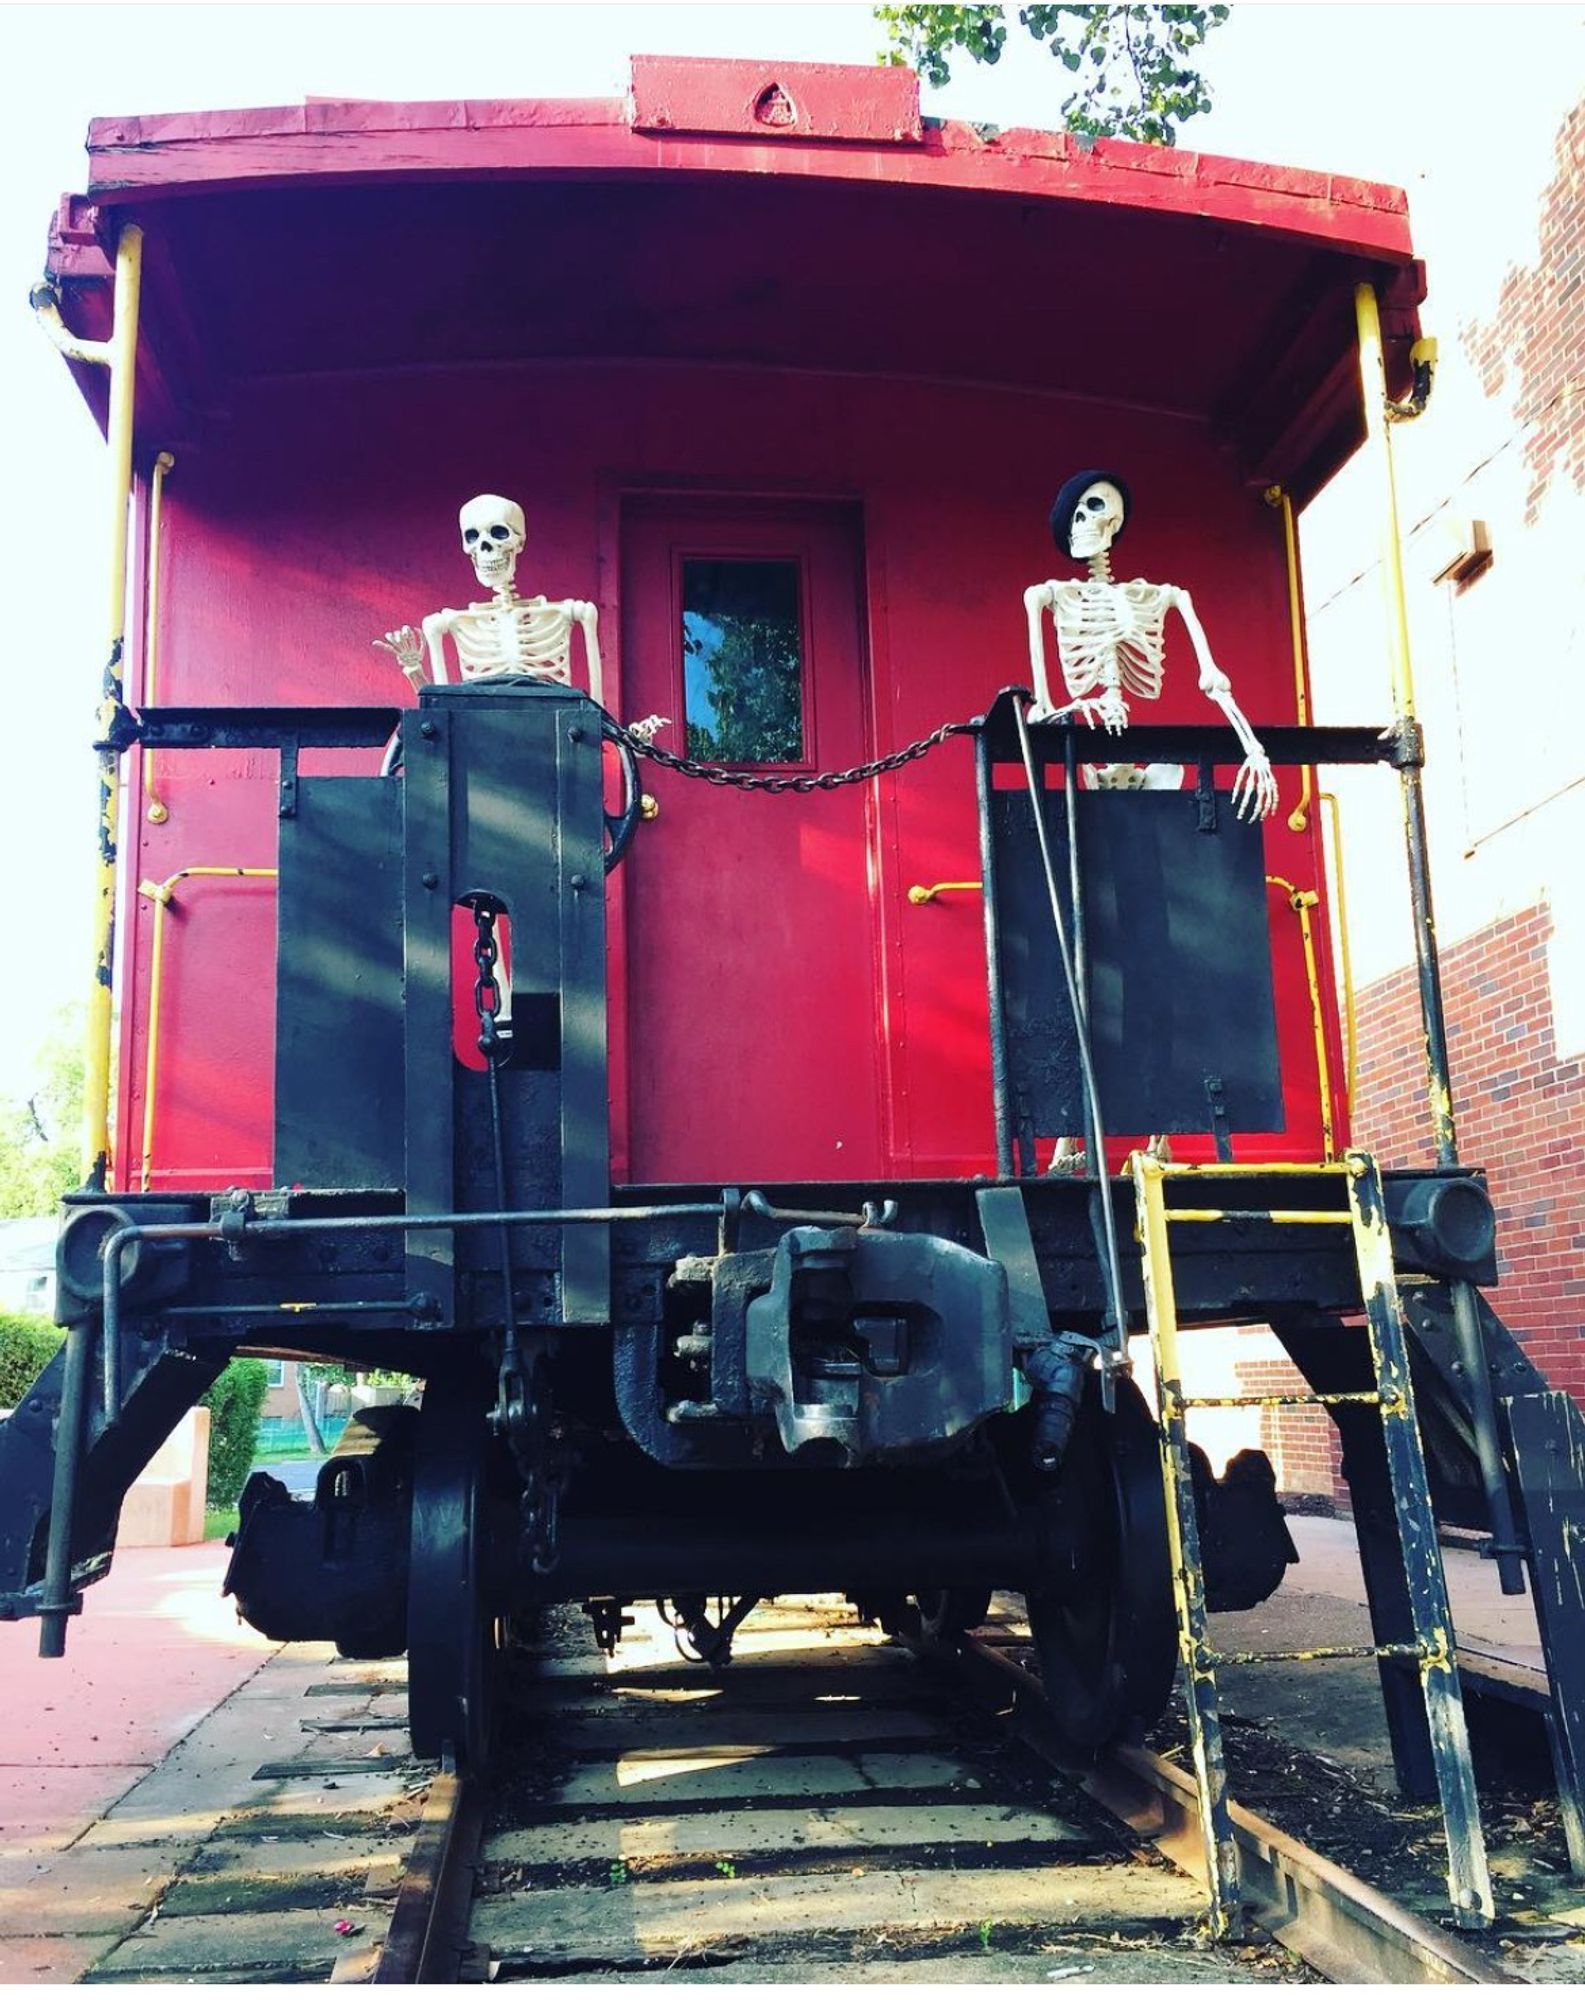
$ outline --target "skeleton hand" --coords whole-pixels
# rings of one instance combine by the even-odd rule
[[[1036,702],[1029,709],[1027,719],[1032,722],[1062,720],[1074,717],[1085,726],[1104,729],[1113,734],[1121,733],[1129,724],[1128,710],[1120,695],[1114,690],[1110,690],[1098,700],[1084,698],[1074,701],[1059,709]]]
[[[1256,751],[1246,757],[1233,786],[1232,803],[1239,819],[1262,820],[1274,811],[1278,802],[1278,787],[1268,759],[1263,752]]]
[[[652,743],[661,730],[671,726],[672,719],[653,714],[626,726],[628,735],[647,746]]]
[[[404,625],[372,643],[379,648],[390,651],[396,658],[404,674],[415,689],[427,684],[429,679],[425,659],[425,646],[422,637],[411,625]]]
[[[1099,725],[1112,734],[1120,734],[1127,728],[1129,721],[1128,708],[1121,695],[1115,688],[1107,688],[1098,702],[1084,701],[1075,704],[1092,726],[1097,726],[1096,717]]]

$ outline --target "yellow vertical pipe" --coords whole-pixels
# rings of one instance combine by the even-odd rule
[[[1395,719],[1413,719],[1415,712],[1408,614],[1404,578],[1395,475],[1388,411],[1388,396],[1379,308],[1373,287],[1363,282],[1355,287],[1355,298],[1366,431],[1379,471],[1381,494],[1381,560]]]
[[[1351,1118],[1357,1091],[1357,1017],[1348,920],[1342,826],[1339,803],[1335,794],[1323,791],[1319,796],[1331,823],[1333,864],[1332,875],[1336,913],[1336,930],[1342,977],[1344,1004],[1346,1080],[1346,1100]]]
[[[1295,687],[1296,719],[1301,728],[1310,722],[1302,602],[1299,573],[1296,524],[1291,498],[1283,487],[1275,485],[1266,490],[1264,497],[1268,504],[1280,510],[1283,524],[1290,626],[1290,639]],[[1287,823],[1291,831],[1303,832],[1308,825],[1313,791],[1313,767],[1303,766],[1301,772],[1301,796]]]
[[[142,231],[130,223],[119,232],[115,261],[114,324],[108,346],[109,388],[107,439],[110,454],[111,530],[107,585],[107,643],[95,739],[106,746],[122,705],[130,497],[132,485],[134,387],[142,261]],[[110,1160],[109,1118],[120,766],[119,753],[104,746],[99,749],[98,873],[96,895],[93,981],[88,1001],[85,1064],[83,1166],[85,1186],[102,1189],[107,1185]]]
[[[1336,1160],[1333,1098],[1317,957],[1310,915],[1321,899],[1315,890],[1300,890],[1290,881],[1280,876],[1266,875],[1266,883],[1279,887],[1299,920],[1312,1017],[1312,1026],[1317,1062],[1324,1163],[1331,1164]]]
[[[141,706],[153,706],[157,699],[157,665],[160,559],[163,487],[166,475],[175,465],[174,455],[164,450],[155,457],[149,488],[145,598],[145,623]],[[147,820],[162,825],[168,818],[168,809],[154,788],[155,752],[147,749],[143,754],[143,781]]]
[[[1382,503],[1381,557],[1395,721],[1406,752],[1399,769],[1425,1052],[1427,1098],[1437,1165],[1457,1165],[1458,1149],[1430,877],[1428,842],[1421,777],[1422,756],[1416,722],[1409,632],[1383,347],[1377,299],[1371,286],[1362,283],[1355,288],[1360,366],[1366,428],[1380,470]]]

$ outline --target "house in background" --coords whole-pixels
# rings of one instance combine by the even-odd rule
[[[59,1226],[56,1216],[44,1218],[0,1219],[0,1313],[24,1313],[52,1320],[55,1306],[55,1249]]]

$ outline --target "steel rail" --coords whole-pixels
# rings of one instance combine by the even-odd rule
[[[1334,1984],[1449,1984],[1530,1983],[1418,1915],[1402,1908],[1380,1891],[1235,1802],[1230,1807],[1245,1909],[1255,1925]],[[1086,1791],[1182,1871],[1204,1881],[1205,1865],[1193,1775],[1142,1747],[1119,1746],[1083,1779]],[[1003,1700],[1012,1691],[1012,1724],[1028,1746],[1055,1762],[1043,1687],[1038,1677],[1007,1657],[1002,1649],[966,1636],[949,1653],[971,1682]]]
[[[481,1782],[460,1772],[448,1752],[432,1781],[386,1935],[368,1983],[408,1985],[459,1983],[468,1943],[473,1880],[484,1821],[485,1792]]]

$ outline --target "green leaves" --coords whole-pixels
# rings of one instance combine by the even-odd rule
[[[1092,137],[1124,137],[1164,146],[1173,145],[1182,122],[1211,108],[1210,88],[1187,58],[1229,17],[1229,6],[1048,4],[1019,7],[1018,22],[1037,42],[1044,44],[1079,85],[1060,103],[1061,119],[1069,131]],[[996,63],[1006,45],[1007,29],[1003,6],[878,5],[874,11],[888,38],[881,62],[914,65],[926,83],[939,88],[949,81],[954,56],[965,51],[975,62]]]
[[[962,6],[926,5],[875,6],[875,16],[887,32],[888,42],[878,60],[893,65],[910,64],[934,87],[943,87],[950,79],[949,49],[966,49],[976,62],[996,63],[1006,42],[1004,11],[1000,5]]]
[[[82,1011],[81,1006],[63,1009],[49,1037],[33,1061],[35,1085],[25,1098],[0,1098],[0,1217],[42,1217],[54,1214],[61,1196],[80,1180],[79,1139],[83,1090]]]

